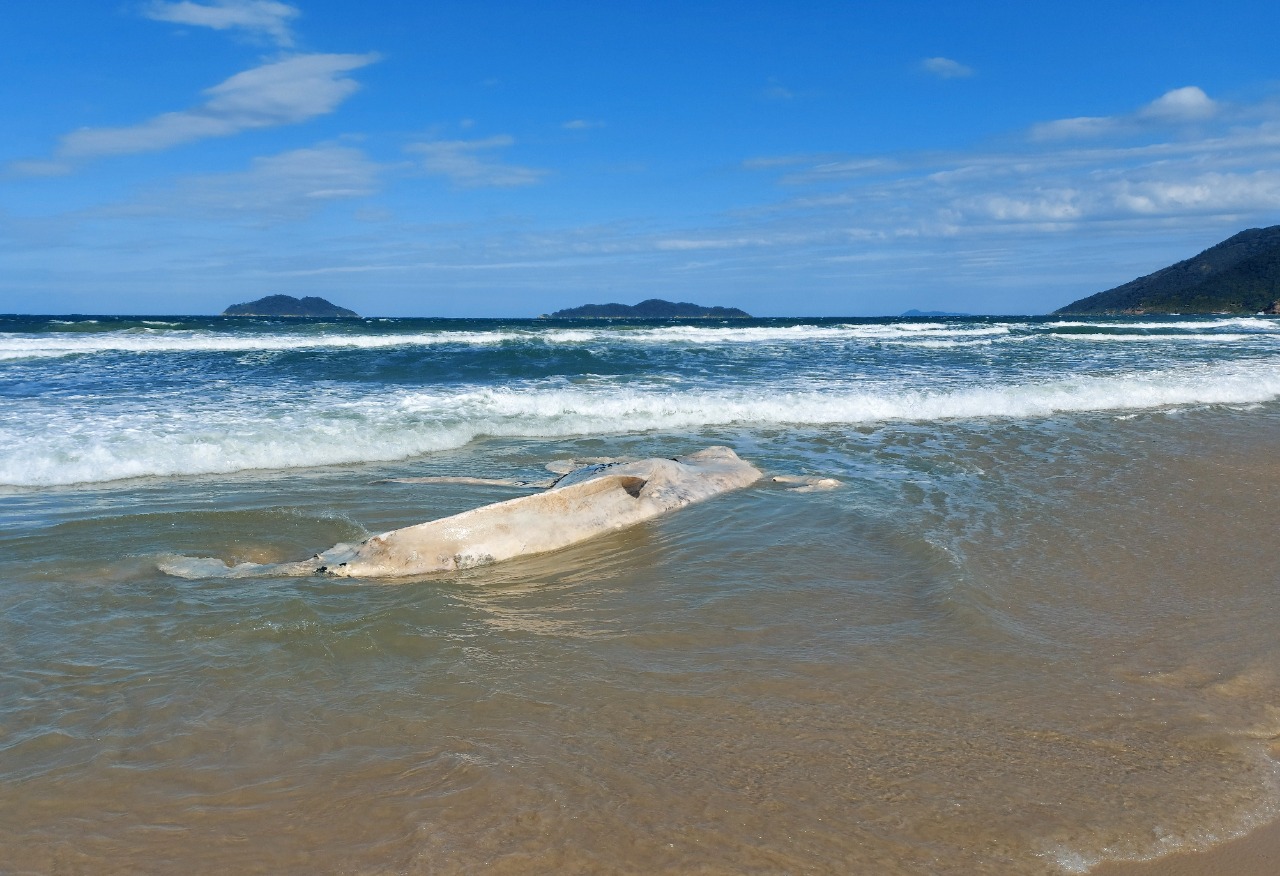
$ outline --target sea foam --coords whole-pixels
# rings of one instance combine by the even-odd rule
[[[666,326],[654,328],[614,327],[586,328],[505,328],[488,331],[444,330],[426,332],[349,334],[340,332],[239,334],[202,330],[161,330],[154,327],[88,334],[60,332],[34,334],[0,333],[0,360],[115,354],[280,352],[334,350],[368,350],[449,345],[490,346],[511,343],[566,345],[609,343],[649,345],[691,344],[702,345],[798,343],[988,337],[1008,334],[1011,329],[1006,325],[967,327],[942,324],[875,324],[871,325],[732,327]]]
[[[269,332],[249,334],[203,329],[172,329],[164,322],[148,320],[145,327],[87,333],[64,331],[33,333],[0,333],[0,361],[109,354],[218,353],[362,350],[445,346],[482,347],[516,343],[555,346],[613,344],[651,346],[795,345],[818,344],[886,344],[940,348],[1039,337],[1137,340],[1182,337],[1192,340],[1232,340],[1269,335],[1280,337],[1280,320],[1242,317],[1216,320],[1157,322],[1077,321],[1037,322],[901,322],[780,325],[704,326],[681,324],[657,326],[615,325],[563,327],[555,323],[535,326],[506,326],[489,330],[455,329],[409,332],[353,332],[325,329],[309,332]]]
[[[531,381],[508,387],[479,386],[430,389],[391,389],[359,394],[351,388],[275,393],[259,388],[235,392],[204,405],[182,396],[156,395],[104,407],[64,400],[47,405],[34,401],[0,427],[0,483],[15,486],[59,485],[149,476],[193,475],[401,460],[463,445],[483,436],[546,439],[705,429],[799,427],[834,428],[891,422],[994,418],[1036,418],[1071,412],[1131,411],[1175,406],[1261,403],[1280,398],[1280,363],[1236,362],[1056,379],[928,388],[899,383],[850,381],[814,387],[803,382],[675,388],[658,383],[620,385],[606,380],[580,385]]]

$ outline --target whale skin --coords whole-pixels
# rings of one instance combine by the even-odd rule
[[[491,504],[451,516],[378,534],[357,543],[341,543],[305,561],[270,564],[242,563],[232,567],[216,559],[179,558],[159,565],[162,571],[182,577],[209,577],[328,576],[362,578],[393,578],[459,570],[557,550],[611,532],[627,528],[694,503],[753,484],[764,475],[728,447],[713,446],[686,456],[590,465],[571,471],[546,491]]]

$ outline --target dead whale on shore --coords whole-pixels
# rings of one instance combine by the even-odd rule
[[[760,471],[727,447],[716,447],[672,459],[655,458],[624,462],[605,461],[575,467],[547,485],[546,491],[488,505],[452,516],[383,533],[354,544],[339,544],[305,561],[270,564],[242,563],[231,567],[219,559],[173,558],[158,564],[163,572],[185,578],[299,576],[323,575],[365,578],[401,577],[476,567],[516,557],[554,551],[609,532],[620,530],[717,495],[749,486],[764,477]],[[524,487],[545,486],[540,483],[469,478],[418,478],[399,480],[414,482],[497,483]]]

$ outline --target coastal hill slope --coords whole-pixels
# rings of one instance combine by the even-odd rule
[[[264,297],[252,302],[232,305],[223,312],[222,316],[320,317],[358,317],[357,313],[349,309],[337,306],[322,298],[310,296],[299,299],[288,295],[277,294]]]
[[[1055,314],[1238,313],[1280,313],[1280,225],[1245,230],[1193,257],[1111,289],[1076,301],[1057,310]]]
[[[705,307],[685,302],[672,302],[656,298],[646,300],[634,305],[613,303],[605,304],[590,304],[557,311],[543,317],[553,319],[586,318],[641,318],[658,319],[681,318],[750,318],[750,314],[737,308],[715,306]]]

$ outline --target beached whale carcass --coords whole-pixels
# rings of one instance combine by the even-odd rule
[[[230,568],[219,560],[184,560],[160,564],[164,571],[185,577],[227,576],[234,577],[327,575],[364,578],[399,577],[462,569],[559,549],[649,520],[665,513],[756,482],[763,474],[727,447],[714,446],[682,457],[589,465],[573,469],[539,493],[495,503],[448,517],[383,533],[354,544],[339,544],[307,561],[273,564],[243,563]]]

